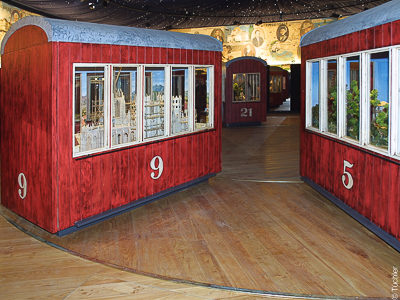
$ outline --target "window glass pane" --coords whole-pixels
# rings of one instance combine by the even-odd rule
[[[327,66],[328,72],[327,77],[328,99],[327,103],[328,115],[328,132],[336,134],[337,132],[337,60],[329,60]]]
[[[171,126],[172,134],[175,134],[188,131],[189,130],[188,115],[189,83],[189,72],[188,68],[176,68],[172,68],[172,72],[171,109]]]
[[[387,149],[388,147],[389,114],[389,52],[382,52],[371,54],[370,59],[370,112],[370,144]]]
[[[311,73],[311,104],[312,116],[311,123],[312,127],[319,128],[319,85],[320,87],[319,80],[319,62],[313,62],[312,64]]]
[[[247,74],[247,86],[246,93],[247,101],[260,101],[260,74]]]
[[[112,145],[116,145],[133,142],[137,140],[136,120],[137,82],[137,67],[113,67],[113,88],[112,111]]]
[[[242,73],[233,74],[233,102],[256,101],[260,101],[260,74]]]
[[[240,73],[238,74],[233,74],[233,93],[234,97],[233,98],[233,102],[244,102],[246,99],[245,93],[246,79],[246,74]]]
[[[104,76],[105,72],[103,67],[79,67],[75,69],[75,93],[74,140],[74,152],[77,153],[101,148],[105,146],[104,135]]]
[[[360,110],[360,93],[359,89],[360,85],[360,60],[359,56],[355,56],[346,58],[346,74],[345,72],[346,78],[346,136],[359,141]]]
[[[145,77],[144,118],[143,122],[144,132],[144,138],[151,138],[165,135],[164,134],[164,109],[165,93],[164,95],[165,87],[165,72],[164,68],[157,68],[145,67]]]
[[[211,74],[210,73],[210,68],[195,68],[195,129],[202,129],[210,127],[209,112],[210,106],[209,108],[210,101],[211,85],[210,78]]]

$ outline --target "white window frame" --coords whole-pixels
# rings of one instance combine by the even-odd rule
[[[216,129],[214,126],[215,101],[214,97],[215,89],[215,69],[214,65],[165,64],[141,64],[97,63],[73,63],[72,70],[72,136],[73,158],[81,157],[116,149],[162,140],[172,137],[176,137],[198,132]],[[83,67],[87,68],[94,67],[100,67],[104,69],[104,147],[88,151],[76,152],[74,148],[75,142],[75,72],[78,67]],[[137,86],[136,121],[137,141],[116,145],[112,145],[111,137],[112,135],[112,106],[113,96],[112,94],[114,70],[115,67],[137,67]],[[165,96],[164,105],[164,135],[152,138],[144,138],[144,101],[145,79],[145,71],[146,67],[150,68],[157,67],[164,68],[165,74],[165,88],[164,92]],[[184,67],[189,69],[189,91],[188,114],[189,130],[172,135],[171,130],[171,107],[172,67]],[[195,92],[195,68],[207,68],[209,73],[210,86],[209,99],[209,114],[207,127],[195,129]]]
[[[232,76],[232,103],[236,104],[241,103],[259,103],[261,100],[261,74],[258,72],[254,72],[250,73],[233,73]],[[238,74],[251,75],[258,75],[259,81],[260,92],[259,96],[259,100],[252,101],[250,100],[246,100],[248,99],[247,92],[245,97],[246,97],[245,101],[235,101],[234,98],[233,76]],[[248,78],[246,75],[246,84],[248,79]],[[247,90],[247,85],[245,85],[245,86]]]
[[[400,52],[400,46],[391,46],[339,55],[307,60],[306,65],[305,116],[305,130],[314,131],[377,153],[394,158],[400,159]],[[370,93],[370,58],[372,53],[389,52],[389,115],[388,150],[369,144],[370,128],[370,101],[369,97]],[[354,140],[346,136],[346,57],[360,56],[360,110],[359,141]],[[338,65],[337,86],[337,135],[327,132],[327,62],[332,59],[336,59]],[[320,62],[319,74],[320,86],[320,117],[319,128],[312,127],[312,113],[311,84],[312,62]]]
[[[142,113],[142,89],[140,89],[142,77],[140,75],[142,71],[143,66],[136,64],[113,64],[109,66],[111,70],[110,87],[110,103],[109,101],[110,109],[110,115],[112,117],[113,109],[113,89],[114,67],[121,67],[123,68],[128,67],[137,67],[137,97],[136,102],[137,100],[136,107],[136,132],[137,140],[132,142],[121,144],[116,145],[112,145],[112,118],[110,117],[110,134],[109,149],[117,149],[119,148],[137,144],[142,141],[142,133],[138,130],[141,128],[139,124],[143,121],[140,117]]]
[[[214,128],[214,90],[215,85],[214,74],[214,66],[212,65],[193,65],[193,78],[192,82],[193,90],[192,116],[193,132],[196,132],[205,130],[209,130]],[[209,68],[210,70],[210,82],[209,103],[209,119],[207,127],[203,128],[196,129],[195,109],[195,69],[198,68]]]
[[[321,84],[321,71],[322,59],[313,59],[306,62],[306,127],[308,130],[315,131],[321,131],[321,95],[322,91]],[[319,92],[318,90],[319,98],[319,128],[313,127],[312,124],[312,64],[315,62],[319,62]]]
[[[172,69],[175,68],[187,68],[188,70],[188,84],[189,82],[188,91],[188,109],[187,107],[188,113],[188,130],[184,131],[174,134],[172,132],[171,125],[172,127],[172,122],[171,101],[169,107],[170,111],[169,116],[170,116],[169,123],[169,136],[173,137],[182,135],[187,134],[191,132],[193,132],[193,125],[192,123],[194,118],[193,117],[193,101],[190,99],[194,99],[194,87],[192,83],[191,85],[191,80],[194,76],[194,66],[192,65],[177,64],[173,64],[169,67],[171,67],[170,72],[170,89],[169,96],[170,94],[170,99],[172,99]]]
[[[76,157],[88,155],[95,153],[104,151],[108,149],[109,147],[110,118],[108,117],[110,113],[109,102],[108,100],[111,92],[110,87],[110,67],[108,64],[98,63],[74,63],[73,65],[72,82],[73,80],[72,89],[73,89],[72,94],[72,133],[73,157]],[[79,152],[75,152],[75,115],[75,76],[76,68],[89,68],[91,67],[104,68],[104,108],[103,106],[104,114],[104,143],[103,147],[86,151]]]

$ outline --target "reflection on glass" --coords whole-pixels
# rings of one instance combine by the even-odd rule
[[[114,67],[113,76],[112,123],[112,144],[115,145],[133,142],[137,140],[136,121],[136,110],[137,88],[137,68],[133,67]]]
[[[233,93],[234,95],[233,102],[245,102],[260,101],[260,74],[244,73],[239,73],[237,74],[233,74]]]
[[[179,68],[173,67],[172,70],[171,110],[171,128],[172,134],[175,134],[185,132],[189,130],[188,116],[189,78],[189,71],[187,67]]]
[[[370,76],[371,74],[370,82],[371,84],[370,91],[370,144],[386,149],[388,148],[389,115],[389,52],[382,52],[380,53],[375,53],[370,55]]]
[[[75,69],[75,96],[74,133],[74,152],[77,153],[105,147],[104,132],[104,67],[79,67]]]
[[[346,79],[346,136],[351,138],[355,140],[359,140],[360,108],[360,93],[359,89],[360,83],[360,60],[359,56],[355,56],[346,58],[346,73],[345,71]]]
[[[314,62],[312,63],[311,78],[311,100],[312,118],[311,123],[312,127],[319,128],[319,91],[320,87],[319,78],[319,62]]]
[[[151,138],[165,135],[164,134],[164,130],[165,126],[164,122],[164,105],[165,97],[164,93],[165,89],[165,72],[164,68],[160,67],[145,67],[145,79],[144,112],[144,121],[143,119],[144,127],[144,138]]]
[[[209,112],[210,96],[210,68],[197,68],[196,66],[195,71],[195,129],[202,129],[210,127]]]
[[[245,90],[246,82],[246,74],[240,73],[238,74],[233,74],[233,91],[234,95],[233,102],[244,102],[246,99],[246,94]]]
[[[328,67],[327,85],[328,91],[328,100],[327,104],[328,114],[328,132],[336,134],[337,132],[337,60],[329,60],[327,65]]]

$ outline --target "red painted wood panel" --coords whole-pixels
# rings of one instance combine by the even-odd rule
[[[2,162],[2,184],[12,187],[2,189],[2,199],[14,199],[3,201],[13,210],[47,230],[54,232],[73,226],[76,222],[186,182],[221,169],[220,152],[220,130],[221,120],[219,107],[221,103],[220,79],[221,73],[220,54],[198,51],[193,56],[193,51],[176,49],[172,51],[164,48],[152,48],[71,43],[51,43],[43,45],[31,47],[22,61],[10,53],[3,55],[3,70],[14,70],[7,76],[1,75],[1,87],[6,86],[1,92],[1,114],[6,101],[3,92],[10,94],[14,86],[10,83],[19,77],[23,78],[13,84],[27,83],[27,88],[14,95],[18,105],[27,105],[21,100],[31,97],[30,91],[35,88],[34,99],[38,98],[32,110],[25,110],[23,119],[38,125],[27,127],[26,133],[31,139],[31,148],[26,151],[19,151],[19,145],[26,140],[25,136],[19,136],[19,144],[9,144],[11,150],[2,155],[8,144],[2,142],[4,137],[11,140],[12,135],[5,129],[2,117],[1,137],[2,161],[11,158],[11,154],[20,156],[18,165],[13,172],[6,172]],[[173,64],[191,63],[193,58],[206,64],[215,64],[215,122],[216,130],[202,132],[163,141],[152,142],[87,157],[73,158],[72,119],[73,63],[143,63],[166,62],[169,53],[168,61]],[[15,201],[15,177],[18,170],[27,168],[38,171],[34,176],[27,172],[28,181],[35,176],[41,181],[37,184],[32,184],[32,194],[39,195],[36,202],[28,207],[25,202]],[[163,158],[164,172],[158,180],[151,179],[150,160],[157,155]],[[38,156],[42,165],[38,167],[27,153],[47,153],[49,157],[42,155]],[[22,128],[20,117],[14,126],[19,132]],[[25,80],[36,76],[41,79],[39,83]],[[27,65],[32,69],[20,68],[19,65]],[[24,162],[29,162],[28,167],[22,166]],[[33,55],[38,60],[30,60]],[[44,177],[47,183],[41,182]],[[41,118],[36,117],[41,114]]]
[[[14,211],[34,223],[53,232],[56,226],[55,217],[55,203],[51,200],[53,195],[52,186],[52,127],[52,103],[46,100],[52,96],[51,64],[52,60],[52,46],[40,38],[42,31],[34,27],[24,27],[24,30],[18,30],[11,36],[6,45],[6,53],[2,55],[1,98],[0,121],[1,135],[1,193],[2,205]],[[18,193],[19,188],[18,177],[21,172],[25,175],[27,182],[27,191],[25,199],[21,199]],[[36,33],[39,41],[29,41],[30,37],[35,37]],[[42,201],[42,197],[48,201]]]
[[[48,41],[46,33],[40,28],[36,26],[24,26],[12,34],[9,38],[4,48],[4,54],[11,52],[29,48],[39,45],[47,44]]]
[[[245,60],[241,60],[231,63],[226,70],[225,89],[225,107],[224,116],[226,124],[260,122],[265,121],[266,115],[266,101],[267,96],[266,92],[267,80],[267,69],[265,65],[258,61],[251,59],[247,59]],[[260,102],[243,102],[237,103],[233,102],[233,73],[260,73]],[[215,78],[219,78],[216,75]]]

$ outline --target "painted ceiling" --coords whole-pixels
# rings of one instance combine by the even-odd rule
[[[237,25],[246,24],[256,24],[320,18],[336,18],[357,13],[389,1],[386,0],[260,0],[142,0],[8,0],[2,0],[4,2],[38,14],[54,18],[128,26],[153,28],[158,29],[174,29]]]

